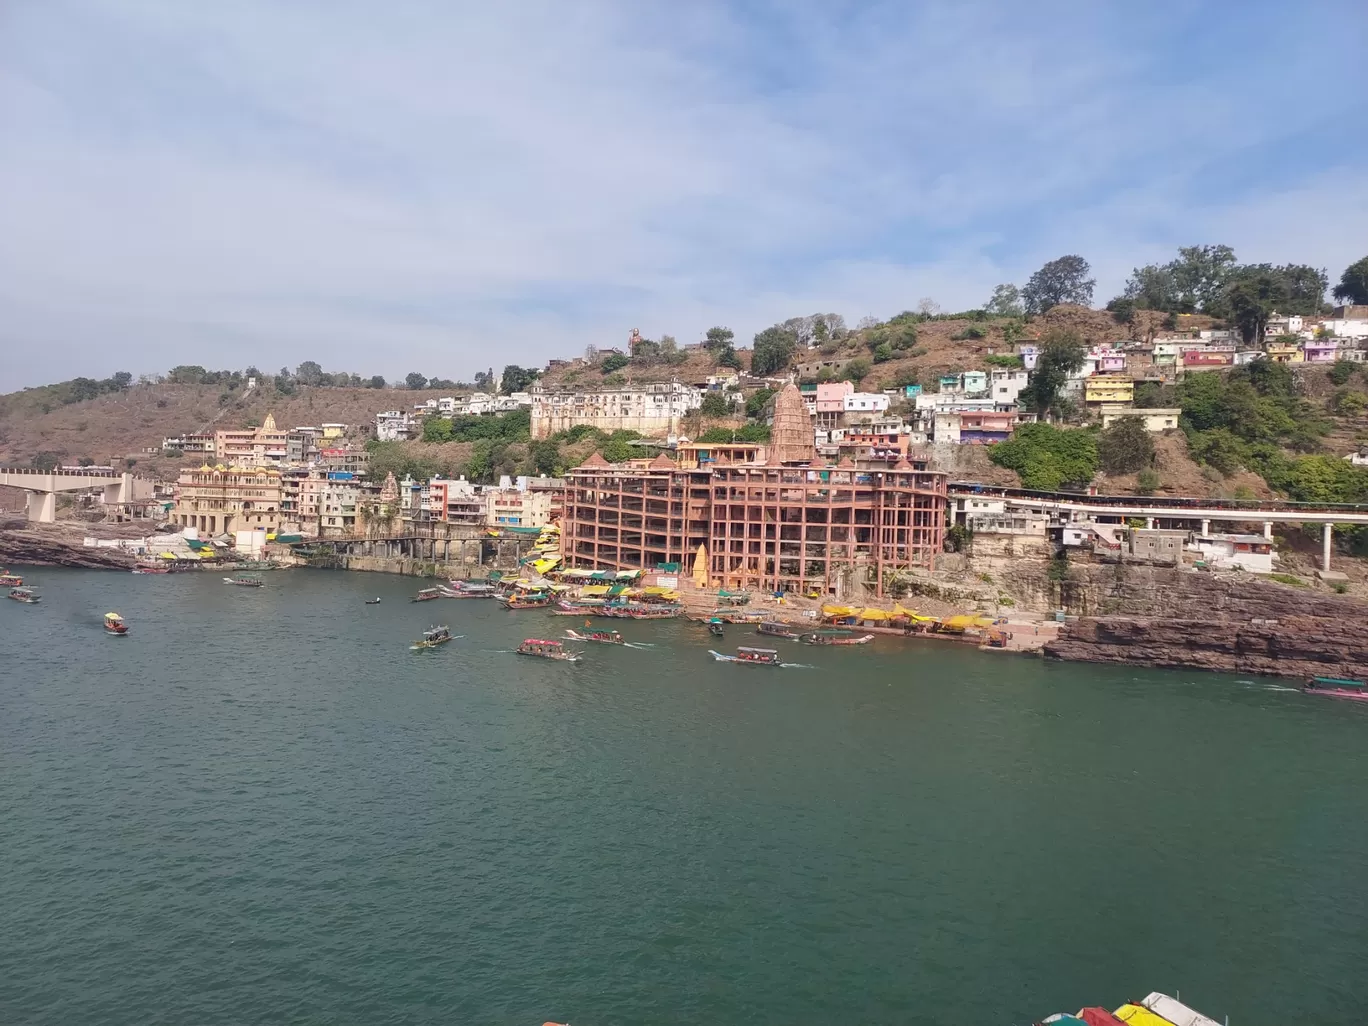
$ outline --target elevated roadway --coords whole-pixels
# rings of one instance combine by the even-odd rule
[[[26,506],[28,521],[33,522],[50,523],[55,521],[55,497],[58,492],[85,491],[102,488],[105,504],[135,503],[152,498],[153,488],[152,483],[129,472],[82,470],[63,470],[43,471],[30,468],[2,468],[0,472],[0,484],[22,489],[28,493]]]
[[[1212,522],[1257,522],[1262,524],[1264,535],[1271,538],[1274,523],[1322,524],[1322,569],[1328,571],[1334,524],[1368,525],[1368,504],[1336,504],[1267,500],[1208,499],[1195,497],[1111,496],[1002,487],[970,482],[952,482],[947,489],[948,499],[994,499],[1002,501],[1005,509],[1050,514],[1067,521],[1102,518],[1121,520],[1143,518],[1152,527],[1155,520],[1178,521],[1199,527],[1202,534],[1210,533]]]

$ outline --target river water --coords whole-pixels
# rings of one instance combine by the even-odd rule
[[[512,655],[523,636],[553,636],[577,621],[470,601],[409,604],[413,579],[300,570],[268,576],[263,590],[224,587],[218,574],[153,576],[35,569],[45,605],[0,604],[0,1023],[64,1024],[439,1023],[477,1024],[1012,1023],[1163,989],[1236,1026],[1281,1022],[1360,1023],[1368,983],[1367,707],[1228,677],[1062,664],[929,642],[882,639],[864,649],[816,650],[777,640],[805,670],[717,665],[706,652],[717,641],[688,623],[627,623],[621,630],[642,648],[591,647],[576,667]],[[407,648],[437,616],[463,638],[434,652]],[[98,620],[109,609],[129,619],[129,638],[105,637]],[[722,647],[748,643],[734,627]]]

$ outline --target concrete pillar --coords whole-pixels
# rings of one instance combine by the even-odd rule
[[[1154,529],[1154,517],[1146,517],[1146,528],[1150,530]]]
[[[1201,534],[1205,536],[1210,534],[1210,519],[1203,519],[1201,522]]]
[[[26,498],[27,519],[31,522],[48,523],[55,523],[55,492],[28,492]]]
[[[1263,535],[1265,539],[1272,540],[1273,536],[1273,523],[1270,521],[1263,523]]]
[[[1323,525],[1322,560],[1322,570],[1328,572],[1330,569],[1333,525],[1328,522]]]

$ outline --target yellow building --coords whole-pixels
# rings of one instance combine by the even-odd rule
[[[235,531],[263,529],[268,532],[274,532],[281,522],[282,483],[280,471],[261,467],[206,466],[195,469],[187,468],[180,472],[171,521],[183,527],[192,527],[206,535],[228,534]]]
[[[1134,398],[1134,382],[1128,376],[1109,374],[1095,374],[1084,381],[1085,404],[1108,403],[1132,403]]]
[[[237,430],[221,430],[215,432],[215,457],[218,462],[235,467],[255,467],[278,466],[286,462],[288,450],[288,432],[279,430],[272,415],[268,414],[260,427]]]
[[[1284,363],[1299,363],[1304,362],[1303,350],[1297,344],[1281,344],[1269,342],[1265,348],[1266,356],[1271,362]]]

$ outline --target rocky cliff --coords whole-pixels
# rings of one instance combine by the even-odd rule
[[[67,529],[61,525],[28,525],[22,519],[0,524],[0,566],[23,565],[62,566],[97,569],[128,569],[134,565],[136,559],[125,551],[113,548],[84,547],[82,540],[85,533],[78,528]]]
[[[1074,587],[1087,592],[1096,613],[1067,624],[1057,639],[1045,647],[1046,655],[1061,659],[1179,667],[1303,678],[1317,675],[1362,678],[1368,674],[1368,636],[1361,627],[1368,609],[1359,601],[1239,575],[1223,575],[1155,568],[1127,568],[1121,575],[1107,568],[1093,568],[1101,580],[1076,579]]]

